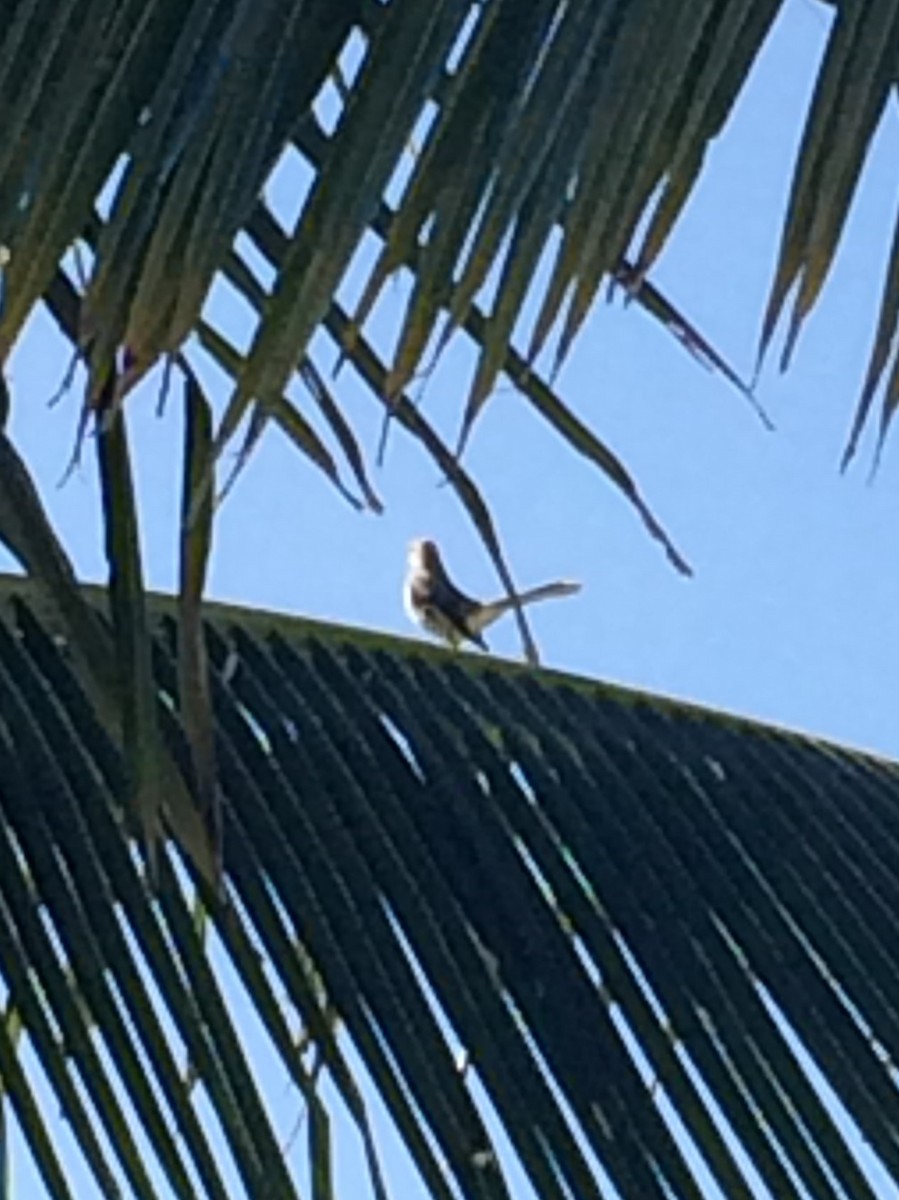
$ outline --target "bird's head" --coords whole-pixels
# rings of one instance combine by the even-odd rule
[[[440,571],[441,563],[439,552],[435,542],[429,539],[415,539],[409,544],[407,560],[410,571],[417,572],[427,572]]]

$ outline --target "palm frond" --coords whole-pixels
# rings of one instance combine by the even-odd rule
[[[637,259],[641,279],[653,263],[698,177],[707,143],[720,131],[781,6],[776,0],[667,5],[651,0],[528,1],[398,0],[380,6],[345,0],[206,4],[18,1],[0,44],[0,91],[11,130],[0,164],[0,230],[8,254],[0,349],[5,355],[69,249],[90,224],[97,197],[106,196],[81,329],[93,368],[92,399],[98,401],[112,352],[126,345],[138,377],[161,355],[178,351],[200,320],[204,300],[285,146],[296,146],[315,173],[262,313],[218,438],[223,445],[250,404],[274,405],[306,351],[398,171],[409,175],[355,320],[360,326],[388,276],[403,266],[416,277],[388,378],[391,396],[409,384],[442,316],[458,328],[493,271],[502,270],[465,427],[469,426],[503,363],[526,298],[537,306],[526,359],[531,362],[555,327],[561,331],[556,361],[563,359],[604,278],[618,270],[650,198],[662,191]],[[899,25],[895,0],[836,8],[803,143],[762,341],[766,348],[791,287],[800,279],[786,354],[826,277],[871,138],[894,82],[892,49]],[[531,270],[558,228],[562,238],[543,294],[534,290]],[[886,314],[873,354],[879,361],[895,332]],[[332,78],[342,81],[331,92],[327,134],[317,116]],[[310,136],[322,149],[309,158]]]
[[[56,14],[55,37],[46,38],[44,7],[21,3],[5,38],[0,87],[20,136],[12,139],[0,185],[0,225],[8,252],[0,348],[11,347],[30,309],[48,289],[66,249],[93,224],[93,205],[105,187],[108,219],[100,225],[79,333],[92,364],[91,402],[98,402],[113,350],[126,345],[132,363],[124,391],[162,354],[176,352],[199,323],[204,299],[285,145],[295,144],[314,167],[315,177],[264,304],[250,351],[235,374],[235,392],[216,439],[223,446],[250,402],[274,405],[322,320],[366,230],[379,221],[386,188],[405,158],[413,130],[430,105],[437,111],[425,136],[367,295],[373,299],[389,272],[411,266],[418,278],[388,381],[391,396],[409,383],[442,311],[458,326],[494,265],[505,259],[516,301],[501,287],[484,352],[496,377],[525,295],[526,267],[561,221],[565,244],[549,293],[563,294],[578,282],[577,313],[589,303],[602,275],[616,268],[646,200],[668,169],[664,137],[642,168],[646,186],[630,178],[644,130],[662,130],[693,90],[707,86],[699,67],[717,61],[714,31],[728,23],[709,7],[684,7],[681,41],[667,38],[667,54],[640,30],[659,28],[645,13],[588,0],[572,5],[496,0],[492,4],[440,3],[346,4],[176,5],[159,2],[135,12],[97,0]],[[350,54],[353,72],[333,134],[324,135],[310,107]],[[643,79],[648,58],[661,67],[658,96],[640,87],[622,95],[617,78]],[[61,70],[92,36],[104,50]],[[584,228],[583,214],[602,211],[609,235]],[[691,145],[703,145],[711,129],[697,117]],[[627,186],[607,171],[610,154]],[[515,255],[504,252],[508,235],[514,234]],[[606,94],[619,97],[615,112],[603,101]],[[619,142],[627,128],[636,140],[624,147]],[[54,124],[65,107],[63,135]],[[765,30],[754,26],[756,49]]]
[[[223,809],[224,896],[220,901],[167,840],[159,846],[157,893],[149,894],[124,828],[125,764],[79,686],[59,622],[31,586],[7,581],[0,634],[0,975],[101,1195],[157,1195],[132,1141],[124,1105],[137,1112],[165,1186],[178,1197],[234,1195],[233,1175],[253,1197],[297,1195],[258,1075],[250,1070],[240,1022],[190,910],[199,888],[214,938],[259,1014],[272,1048],[309,1111],[309,1142],[326,1177],[335,1116],[347,1110],[363,1141],[376,1196],[387,1196],[366,1098],[375,1087],[431,1195],[509,1196],[508,1161],[477,1097],[485,1093],[538,1197],[603,1196],[609,1180],[622,1197],[703,1196],[713,1181],[726,1196],[877,1196],[876,1178],[899,1181],[899,1137],[893,1100],[896,1053],[897,771],[892,765],[793,735],[654,698],[381,637],[211,606],[206,613]],[[2,1027],[0,1037],[3,1092],[53,1196],[68,1195],[47,1114]],[[153,601],[155,685],[170,715],[178,709],[175,606]],[[162,729],[185,773],[190,770],[186,740],[173,715]],[[211,1148],[207,1103],[222,1127],[231,1163]],[[298,1020],[321,1059],[314,1068],[292,1033]],[[350,1067],[350,1045],[363,1061],[368,1084]],[[83,1098],[88,1095],[104,1132],[101,1144]]]

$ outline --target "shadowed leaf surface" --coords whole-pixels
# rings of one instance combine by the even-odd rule
[[[297,1196],[274,1113],[250,1064],[233,996],[223,989],[215,959],[224,954],[252,1003],[306,1114],[314,1172],[327,1195],[336,1112],[348,1112],[364,1148],[376,1196],[388,1196],[363,1093],[374,1085],[432,1196],[510,1196],[507,1153],[515,1154],[539,1197],[603,1196],[610,1179],[622,1197],[704,1196],[713,1179],[727,1197],[754,1197],[759,1179],[775,1196],[883,1196],[875,1179],[899,1181],[899,1135],[892,1077],[899,1038],[894,947],[899,896],[899,777],[893,765],[794,735],[583,680],[277,616],[209,606],[204,610],[222,791],[224,896],[219,902],[166,839],[158,847],[158,893],[151,899],[123,823],[127,771],[83,691],[60,625],[31,585],[6,580],[0,630],[0,975],[101,1195],[157,1195],[123,1121],[123,1103],[138,1111],[160,1177],[175,1196]],[[53,1196],[67,1195],[44,1106],[1,1029],[4,1093]],[[150,598],[154,677],[167,743],[188,771],[187,742],[179,727],[175,603]],[[512,1148],[500,1155],[480,1091],[485,1088]],[[214,1147],[197,1083],[219,1120],[229,1155]],[[209,914],[209,937],[201,936],[192,914],[198,888]],[[101,1146],[83,1103],[86,1088],[106,1136]],[[833,1096],[852,1117],[837,1118]]]

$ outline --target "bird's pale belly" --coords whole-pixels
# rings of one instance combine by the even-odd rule
[[[404,592],[404,607],[410,619],[432,635],[448,642],[453,646],[458,646],[460,639],[459,633],[450,620],[435,606],[417,604],[413,603],[410,589],[406,588]]]

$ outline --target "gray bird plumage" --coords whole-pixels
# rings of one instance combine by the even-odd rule
[[[482,631],[517,604],[523,605],[550,598],[574,594],[581,588],[579,583],[561,581],[526,590],[514,599],[507,597],[488,602],[474,600],[456,587],[447,574],[436,544],[428,539],[416,539],[409,546],[403,601],[410,618],[430,633],[456,647],[466,640],[486,651],[488,647]]]

